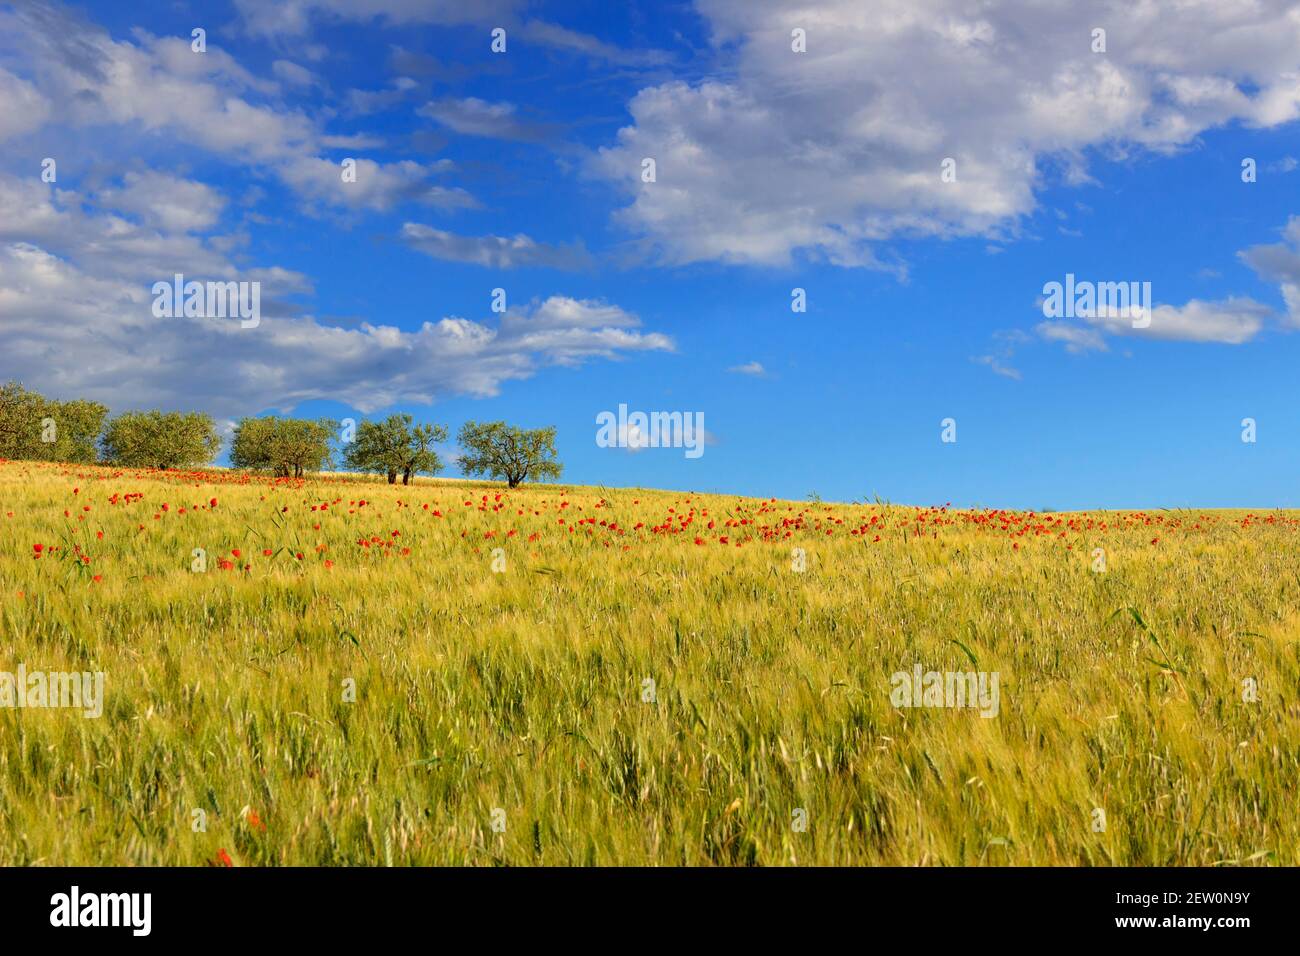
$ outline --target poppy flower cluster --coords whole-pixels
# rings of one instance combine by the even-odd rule
[[[66,482],[67,505],[42,518],[28,554],[51,572],[71,561],[93,582],[141,578],[126,567],[146,542],[184,552],[199,546],[214,554],[216,571],[243,571],[242,577],[368,567],[375,559],[445,556],[449,540],[476,553],[476,543],[508,548],[585,547],[631,551],[677,541],[691,549],[752,547],[841,540],[850,546],[916,545],[948,539],[969,542],[971,534],[1006,543],[1009,554],[1033,545],[1083,552],[1120,534],[1143,547],[1160,548],[1188,535],[1219,536],[1254,528],[1300,529],[1300,518],[1284,512],[1052,512],[954,508],[951,503],[926,507],[820,503],[662,493],[645,498],[542,488],[466,492],[462,484],[429,484],[402,488],[400,499],[381,489],[373,499],[356,494],[373,483],[350,478],[285,479],[218,471],[136,471],[23,463],[20,468]]]

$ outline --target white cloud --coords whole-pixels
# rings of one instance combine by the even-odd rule
[[[1300,328],[1300,216],[1292,216],[1283,230],[1285,242],[1252,246],[1237,255],[1263,278],[1280,283],[1282,294],[1288,310],[1288,323]]]
[[[407,222],[402,228],[401,237],[411,247],[434,258],[474,264],[492,268],[543,267],[562,269],[581,269],[591,264],[592,259],[580,243],[569,246],[540,243],[523,234],[507,237],[489,235],[479,237],[458,235],[422,224]]]
[[[328,149],[362,149],[379,144],[371,137],[329,135],[316,118],[283,104],[281,82],[300,86],[305,71],[281,60],[272,69],[282,82],[258,78],[225,53],[210,34],[207,53],[193,53],[188,40],[134,31],[134,42],[113,39],[105,30],[53,7],[31,3],[12,13],[0,12],[0,32],[12,37],[14,54],[30,80],[16,81],[8,71],[0,71],[0,98],[24,104],[25,118],[15,122],[8,107],[0,115],[0,142],[58,119],[61,133],[83,137],[85,152],[100,152],[103,130],[113,127],[116,141],[133,143],[136,158],[153,154],[173,156],[179,148],[204,151],[229,162],[266,169],[317,205],[385,210],[408,198],[447,208],[475,204],[464,190],[424,182],[439,169],[409,161],[388,164],[358,157],[358,180],[351,189],[342,188],[339,165],[319,155]]]
[[[42,126],[50,115],[50,103],[33,85],[0,67],[0,102],[5,105],[0,111],[0,142],[26,134]]]
[[[416,24],[449,25],[479,24],[507,28],[507,43],[520,41],[574,53],[624,66],[652,66],[667,62],[671,58],[660,50],[626,50],[595,37],[542,20],[521,21],[517,15],[530,4],[525,0],[276,0],[275,4],[261,0],[234,0],[246,30],[253,35],[271,37],[308,34],[315,20],[330,23],[346,22],[392,26]]]
[[[700,83],[673,81],[641,90],[628,105],[633,121],[591,161],[596,174],[622,184],[633,200],[616,219],[641,239],[644,250],[671,264],[704,260],[783,265],[798,251],[844,265],[878,265],[873,244],[898,236],[1007,236],[1036,206],[1035,193],[1052,167],[1068,182],[1087,181],[1087,152],[1169,151],[1184,147],[1206,128],[1237,121],[1249,126],[1274,126],[1300,116],[1300,16],[1288,0],[1228,3],[1217,0],[1187,0],[1176,6],[1120,0],[1087,4],[1064,0],[979,4],[958,0],[812,0],[792,5],[780,0],[699,0],[725,69]],[[1107,27],[1107,53],[1091,52],[1091,29]],[[648,156],[657,162],[657,183],[641,183],[641,162]],[[949,156],[956,161],[956,182],[942,182],[939,164]],[[807,31],[807,53],[791,52],[793,28]]]
[[[1163,305],[1153,308],[1149,328],[1133,329],[1131,317],[1108,314],[1093,321],[1112,333],[1161,340],[1241,344],[1254,338],[1273,314],[1268,306],[1246,297],[1232,297],[1210,302],[1194,298],[1181,306]]]
[[[1132,318],[1115,309],[1100,310],[1098,315],[1080,320],[1078,324],[1060,321],[1041,322],[1035,329],[1042,338],[1064,343],[1068,351],[1106,350],[1105,334],[1161,340],[1230,344],[1241,344],[1252,340],[1271,323],[1300,327],[1300,216],[1292,216],[1282,230],[1284,242],[1256,245],[1238,252],[1238,257],[1264,279],[1278,283],[1288,313],[1280,316],[1276,310],[1249,297],[1233,296],[1218,300],[1193,299],[1181,305],[1159,305],[1152,308],[1149,325],[1135,329]],[[1200,278],[1218,277],[1217,271],[1201,269]]]
[[[601,330],[634,328],[640,325],[639,319],[617,306],[598,300],[581,300],[559,296],[553,296],[539,303],[535,301],[522,310],[510,308],[502,319],[502,328],[510,328],[515,335],[536,334],[544,331]],[[670,347],[669,341],[661,336],[657,341],[659,345]]]
[[[272,62],[272,71],[276,77],[289,86],[306,89],[316,85],[320,80],[308,69],[291,61],[281,59]]]
[[[995,374],[1017,381],[1021,380],[1021,373],[1011,364],[1019,347],[1032,338],[1022,330],[1012,329],[1010,330],[998,330],[993,333],[993,348],[990,353],[971,357],[971,361],[987,366]]]
[[[189,234],[162,231],[154,225],[134,223],[115,214],[96,210],[91,200],[70,190],[59,190],[32,177],[14,177],[0,174],[0,242],[29,243],[77,263],[93,275],[150,282],[173,273],[178,262],[197,275],[228,275],[237,271],[211,241]]]
[[[355,157],[355,179],[344,182],[342,164],[319,158],[304,157],[285,164],[281,170],[282,177],[304,198],[333,207],[346,208],[366,208],[385,211],[405,201],[414,201],[444,209],[473,208],[479,204],[470,194],[461,188],[432,185],[426,179],[435,168],[407,160],[382,165],[366,158]]]
[[[730,367],[729,372],[759,377],[764,376],[766,371],[763,365],[755,360],[747,363]]]
[[[17,378],[54,395],[95,397],[115,408],[154,406],[207,409],[218,415],[235,416],[271,408],[285,411],[311,399],[338,400],[368,413],[398,402],[427,403],[455,394],[495,396],[504,382],[531,377],[542,365],[575,365],[632,351],[669,350],[673,344],[666,336],[612,326],[598,327],[581,320],[567,328],[530,320],[553,310],[548,300],[498,326],[451,316],[411,331],[366,322],[354,329],[325,325],[311,317],[264,316],[257,329],[242,329],[236,320],[153,318],[148,286],[111,279],[98,279],[30,244],[1,244],[0,249],[0,321],[6,329],[6,347],[0,358],[0,379]]]
[[[1069,351],[1105,350],[1103,334],[1167,341],[1183,341],[1205,343],[1240,344],[1251,341],[1275,314],[1268,306],[1246,297],[1230,297],[1222,300],[1210,301],[1193,299],[1182,305],[1158,305],[1151,310],[1150,323],[1144,327],[1134,327],[1134,318],[1116,309],[1098,310],[1098,314],[1081,320],[1087,325],[1074,325],[1064,322],[1042,322],[1035,328],[1044,338],[1065,343]]]
[[[15,378],[58,397],[83,396],[102,400],[114,408],[153,406],[204,409],[223,417],[271,409],[287,410],[309,399],[339,399],[367,413],[397,402],[426,403],[451,394],[494,395],[506,381],[527,378],[546,365],[574,365],[636,352],[672,350],[671,338],[641,329],[637,317],[610,303],[556,296],[511,309],[495,324],[449,316],[408,331],[376,321],[349,328],[324,324],[289,300],[313,291],[307,276],[276,266],[239,269],[202,237],[134,224],[96,208],[81,196],[27,179],[0,176],[0,328],[4,328],[4,349],[0,350],[0,380]],[[243,280],[262,282],[262,318],[258,327],[244,330],[236,320],[153,317],[151,285],[178,272],[190,279]]]
[[[526,23],[520,32],[529,41],[625,66],[652,66],[667,63],[670,59],[669,54],[659,50],[627,50],[603,41],[596,37],[568,29],[556,24],[538,20],[533,20]]]
[[[274,92],[275,86],[256,79],[213,45],[203,55],[192,52],[188,42],[172,37],[155,37],[140,30],[136,43],[114,40],[102,30],[43,7],[22,7],[17,14],[0,14],[0,27],[20,38],[18,56],[25,60],[35,84],[52,103],[62,125],[86,128],[125,126],[146,134],[183,134],[186,144],[215,152],[237,152],[260,162],[275,162],[308,150],[316,134],[315,125],[305,114],[254,101]]]
[[[1036,331],[1045,339],[1063,343],[1067,351],[1074,353],[1081,353],[1089,351],[1109,351],[1104,338],[1097,330],[1060,321],[1045,321],[1036,326]]]
[[[996,355],[983,355],[971,358],[974,362],[988,366],[995,374],[1018,381],[1021,379],[1021,374],[1018,370],[1006,363],[1005,359]]]
[[[190,232],[206,230],[217,222],[225,205],[225,199],[218,191],[203,183],[150,170],[145,172],[129,171],[124,175],[122,187],[101,190],[96,198],[99,205],[136,215],[146,224],[165,231]]]
[[[366,0],[278,0],[274,4],[259,0],[235,0],[235,5],[250,33],[267,36],[303,34],[309,32],[313,18],[326,20],[362,23],[379,20],[392,25],[420,23],[431,24],[447,24],[482,23],[510,16],[522,5],[520,0]]]
[[[525,141],[537,141],[546,134],[546,128],[542,125],[521,120],[517,117],[515,105],[507,102],[489,102],[476,97],[454,98],[450,97],[424,104],[417,112],[421,115],[433,119],[459,134],[499,139]]]
[[[374,90],[350,89],[347,94],[346,105],[348,113],[355,116],[368,115],[385,111],[399,104],[419,88],[419,84],[408,77],[397,77],[386,89]]]

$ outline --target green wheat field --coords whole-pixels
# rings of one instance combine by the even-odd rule
[[[1062,514],[766,500],[677,492],[419,479],[409,487],[353,478],[269,479],[216,470],[184,474],[11,462],[0,464],[2,670],[103,672],[102,717],[61,708],[0,707],[0,865],[1271,865],[1300,863],[1300,705],[1298,514],[1179,511]],[[969,708],[893,706],[891,674],[924,670],[997,673],[1001,695],[996,717]]]

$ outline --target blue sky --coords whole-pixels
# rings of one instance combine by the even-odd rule
[[[0,376],[60,397],[95,396],[113,407],[200,408],[223,420],[272,411],[360,418],[400,410],[456,428],[468,418],[557,426],[566,481],[764,495],[1038,508],[1299,506],[1300,416],[1293,383],[1300,305],[1300,14],[1282,2],[1233,11],[1211,2],[1133,12],[1127,4],[1023,4],[807,2],[716,0],[661,4],[295,0],[274,7],[253,3],[0,3]],[[197,280],[261,281],[264,321],[254,330],[213,319],[154,319],[149,288],[178,271]],[[1146,330],[1104,315],[1049,322],[1041,306],[1043,285],[1071,274],[1090,281],[1150,281],[1155,310]],[[623,404],[634,410],[701,412],[711,441],[695,460],[678,448],[597,448],[595,415]],[[337,171],[346,157],[359,160],[358,182],[344,185]],[[656,158],[656,182],[640,182],[642,158]],[[957,442],[940,442],[941,420],[956,419]],[[507,316],[490,311],[495,288],[506,290]],[[807,312],[790,311],[794,287],[807,290]],[[1242,418],[1256,420],[1257,441],[1242,442]],[[940,178],[945,157],[956,159],[956,183]],[[57,160],[56,182],[41,180],[44,158]],[[206,30],[206,52],[191,49],[193,28]],[[506,52],[490,50],[496,27],[506,30]],[[1256,161],[1256,182],[1242,182],[1244,158]],[[792,50],[793,30],[804,30],[806,53]]]

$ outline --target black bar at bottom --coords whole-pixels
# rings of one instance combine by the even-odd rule
[[[1043,934],[1036,938],[1186,940],[1194,935],[1221,945],[1291,930],[1300,870],[1269,868],[1225,869],[592,869],[224,869],[34,868],[0,870],[0,912],[6,940],[111,937],[128,945],[208,940],[214,944],[282,940],[296,945],[395,942],[390,932],[441,933],[450,927],[476,928],[494,941],[517,934],[530,942],[612,932],[625,941],[652,939],[673,927],[696,926],[691,938],[762,938],[781,929],[867,932],[910,926],[929,943],[970,942],[972,930]]]

